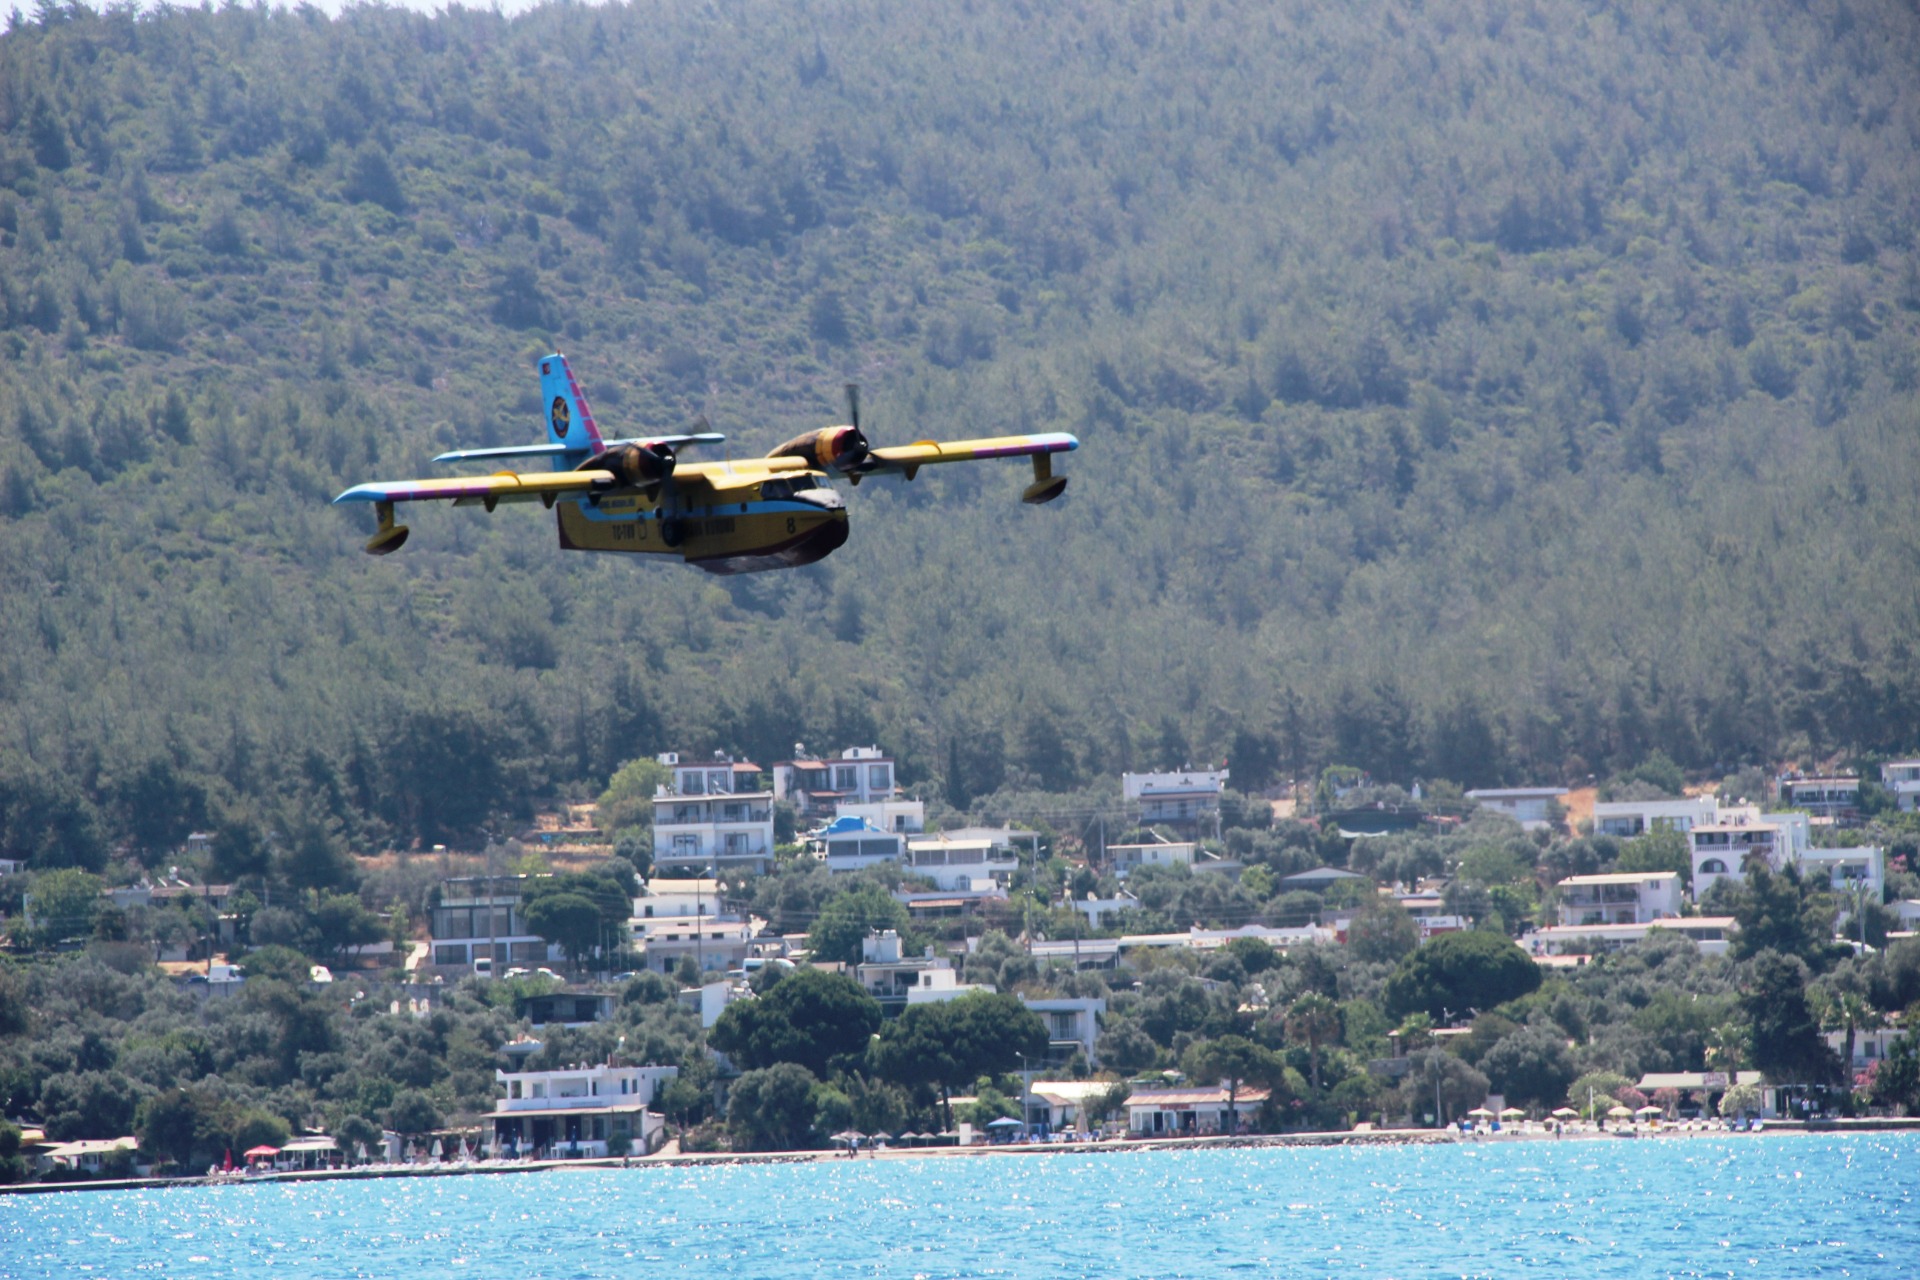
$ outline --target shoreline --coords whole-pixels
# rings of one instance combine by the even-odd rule
[[[1041,1143],[884,1149],[851,1159],[896,1161],[930,1158],[1013,1157],[1301,1147],[1474,1145],[1484,1143],[1626,1140],[1679,1140],[1817,1133],[1920,1132],[1920,1117],[1868,1117],[1821,1121],[1768,1121],[1761,1132],[1659,1130],[1553,1133],[1512,1130],[1466,1136],[1453,1129],[1346,1130],[1229,1137],[1123,1139],[1069,1143]],[[572,1171],[821,1163],[849,1160],[846,1154],[826,1149],[751,1153],[720,1152],[655,1154],[651,1156],[406,1166],[379,1166],[281,1173],[249,1178],[178,1177],[0,1185],[0,1195],[30,1195],[69,1192],[285,1185],[314,1182],[395,1178],[434,1178]]]

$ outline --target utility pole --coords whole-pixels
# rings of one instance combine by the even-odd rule
[[[494,977],[502,976],[504,969],[497,955],[497,927],[495,909],[497,894],[497,843],[491,831],[483,829],[482,833],[486,840],[487,869],[486,892],[486,910],[488,922],[488,949],[489,965]]]

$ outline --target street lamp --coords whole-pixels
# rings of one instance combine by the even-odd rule
[[[1014,1055],[1022,1062],[1022,1095],[1020,1103],[1023,1138],[1031,1139],[1031,1123],[1029,1105],[1029,1097],[1031,1093],[1030,1070],[1026,1055],[1016,1050]]]

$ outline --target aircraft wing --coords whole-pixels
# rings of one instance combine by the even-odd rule
[[[334,504],[353,502],[395,503],[430,500],[450,500],[462,506],[469,502],[493,503],[542,500],[550,503],[558,495],[609,490],[618,483],[610,471],[592,469],[524,474],[509,472],[481,476],[365,483],[350,488],[333,499]]]
[[[906,445],[874,448],[858,468],[865,472],[902,472],[911,476],[920,466],[951,462],[1045,455],[1075,450],[1080,442],[1069,433],[1048,433],[1036,435],[999,437],[950,442],[922,441]]]
[[[774,457],[725,462],[680,463],[673,473],[674,482],[680,486],[701,485],[719,492],[735,491],[750,488],[778,475],[803,473],[813,469],[806,460],[795,457]]]
[[[583,449],[563,443],[536,443],[531,444],[455,450],[436,456],[434,461],[444,463],[498,459],[515,457],[560,456],[570,453],[583,454]],[[602,448],[610,449],[631,444],[643,447],[667,446],[677,448],[693,444],[710,444],[724,441],[725,435],[713,432],[695,433],[611,440],[603,441]]]

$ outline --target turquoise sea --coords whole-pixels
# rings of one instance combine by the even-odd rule
[[[1539,1141],[1432,1147],[1103,1153],[622,1170],[0,1197],[0,1274],[9,1277],[489,1277],[568,1280],[666,1276],[767,1280],[789,1277],[1510,1277],[1908,1277],[1920,1274],[1920,1136],[1779,1136],[1650,1140]]]

